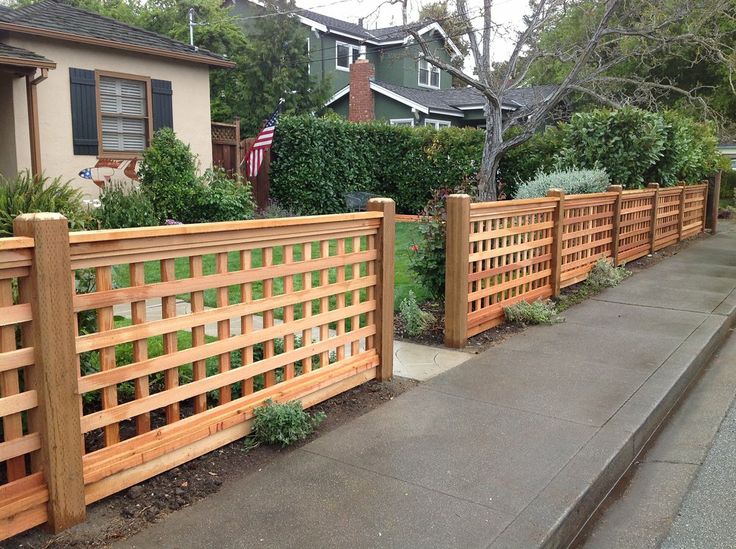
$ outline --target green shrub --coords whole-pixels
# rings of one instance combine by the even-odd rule
[[[556,188],[564,190],[566,194],[587,194],[605,191],[609,184],[609,178],[605,171],[599,170],[566,170],[547,174],[539,173],[533,180],[519,185],[515,198],[522,199],[541,197],[546,196],[549,189]]]
[[[91,224],[91,215],[82,204],[82,192],[73,187],[70,182],[62,182],[60,178],[51,179],[45,176],[34,178],[28,170],[18,173],[12,180],[0,175],[0,236],[13,236],[13,231],[12,227],[14,218],[21,214],[28,213],[51,212],[60,213],[68,219],[70,228],[74,230],[82,230]]]
[[[632,274],[622,266],[615,267],[612,261],[602,258],[595,263],[585,282],[592,290],[597,291],[607,288],[616,286],[627,277]]]
[[[736,171],[730,169],[722,172],[721,184],[720,193],[720,199],[733,200],[736,192]]]
[[[407,296],[402,301],[399,306],[399,311],[406,333],[411,336],[416,336],[432,326],[436,320],[434,316],[430,313],[421,309],[417,303],[414,292],[410,290]]]
[[[287,209],[305,214],[345,212],[344,193],[356,191],[365,191],[392,198],[396,201],[398,211],[405,213],[419,213],[431,197],[432,190],[447,187],[454,187],[477,172],[482,154],[483,132],[470,128],[450,128],[437,131],[429,127],[413,128],[393,126],[384,123],[354,124],[338,118],[283,117],[274,138],[271,172],[271,196]]]
[[[614,183],[633,188],[639,187],[644,181],[644,176],[650,168],[662,158],[666,138],[665,123],[660,115],[630,107],[626,107],[615,111],[605,110],[596,110],[585,113],[576,113],[564,128],[564,145],[559,155],[562,167],[586,169],[604,168]]]
[[[96,209],[95,216],[98,220],[101,228],[108,229],[135,227],[154,226],[158,225],[158,218],[148,195],[138,188],[131,185],[113,183],[106,186],[100,196],[100,207]]]
[[[279,444],[284,447],[304,439],[324,420],[325,414],[321,412],[311,415],[304,411],[301,401],[292,401],[285,403],[275,403],[269,399],[264,405],[254,410],[254,416],[253,435],[257,442],[272,445]]]
[[[531,303],[522,300],[513,305],[504,308],[505,319],[509,322],[524,325],[553,324],[562,321],[557,311],[554,303],[550,300],[538,300]]]
[[[203,176],[195,182],[192,188],[192,202],[186,212],[176,219],[186,223],[212,222],[251,219],[255,211],[255,203],[250,184],[239,179],[231,179],[222,168],[207,169]]]
[[[184,222],[192,207],[192,198],[193,188],[196,184],[197,161],[189,146],[180,141],[170,128],[163,128],[155,133],[150,145],[143,153],[138,174],[142,189],[152,203],[160,224],[166,219],[174,219]]]
[[[563,133],[558,126],[551,126],[540,132],[536,133],[531,139],[509,150],[501,160],[499,168],[499,177],[502,183],[501,192],[509,198],[516,196],[518,186],[523,182],[531,180],[540,172],[549,172],[556,166],[556,155],[562,147],[562,141]],[[519,130],[515,128],[509,131],[505,137],[511,138],[518,134]]]

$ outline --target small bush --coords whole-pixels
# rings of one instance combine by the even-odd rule
[[[550,300],[538,300],[532,303],[521,301],[513,305],[504,308],[505,319],[509,322],[524,325],[551,324],[557,323],[562,321],[557,311],[554,303]]]
[[[285,403],[275,403],[269,399],[264,405],[254,410],[255,421],[254,419],[253,435],[257,442],[272,445],[279,444],[284,447],[304,439],[324,420],[325,414],[321,412],[311,415],[304,410],[300,401],[292,401]]]
[[[176,219],[186,223],[215,222],[251,219],[255,211],[255,203],[250,184],[238,178],[232,180],[222,168],[217,167],[205,171],[204,175],[193,184],[191,191],[192,202],[186,212]]]
[[[106,229],[152,226],[158,225],[158,219],[152,203],[148,195],[135,186],[114,183],[105,187],[100,196],[100,207],[96,209],[95,216],[98,220],[101,228]]]
[[[18,173],[12,180],[0,175],[0,236],[13,236],[13,221],[16,216],[26,213],[55,212],[64,215],[68,220],[71,229],[76,230],[84,229],[91,224],[91,216],[82,203],[82,192],[73,187],[70,182],[62,182],[60,178],[51,179],[45,176],[34,178],[28,170]]]
[[[632,273],[622,266],[615,267],[611,261],[603,258],[597,261],[590,272],[585,282],[585,284],[595,291],[598,291],[602,289],[616,286]]]
[[[149,198],[154,207],[159,223],[169,218],[184,221],[192,207],[192,192],[196,182],[197,160],[190,147],[179,140],[170,128],[163,128],[155,133],[148,148],[144,151],[138,173],[141,184],[141,188]]]
[[[436,320],[434,316],[430,313],[421,309],[417,303],[414,292],[410,290],[407,297],[403,299],[399,306],[399,311],[407,334],[411,336],[416,336],[432,326]]]
[[[522,199],[542,197],[546,196],[549,189],[554,188],[560,188],[567,194],[587,194],[605,191],[609,184],[609,178],[605,171],[596,169],[592,170],[570,170],[554,172],[547,174],[539,173],[534,179],[519,186],[515,198]]]

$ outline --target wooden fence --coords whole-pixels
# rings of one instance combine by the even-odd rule
[[[86,505],[249,434],[253,410],[269,399],[277,401],[300,400],[308,407],[371,379],[388,379],[392,374],[394,202],[374,198],[367,212],[313,217],[69,233],[64,217],[54,213],[20,216],[14,224],[17,237],[0,239],[0,418],[0,540],[46,521],[55,532],[84,520]]]
[[[562,191],[552,189],[546,198],[480,203],[472,203],[468,195],[452,195],[448,198],[447,217],[445,343],[451,347],[462,347],[470,337],[500,324],[504,318],[503,308],[522,300],[529,301],[559,295],[561,288],[585,280],[594,264],[601,258],[610,258],[617,264],[628,262],[697,234],[704,229],[708,184],[661,188],[655,183],[643,190],[623,191],[620,186],[612,186],[604,193],[565,196]]]
[[[213,165],[221,167],[230,174],[240,174],[242,170],[242,146],[240,138],[240,119],[236,117],[232,124],[215,122],[211,122],[212,158]]]

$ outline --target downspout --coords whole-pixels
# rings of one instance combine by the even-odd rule
[[[29,133],[31,153],[31,172],[34,179],[38,179],[41,175],[42,171],[41,161],[40,138],[38,108],[37,91],[36,86],[48,77],[48,68],[41,68],[41,75],[33,79],[35,73],[26,75],[26,84],[27,106],[29,122]]]

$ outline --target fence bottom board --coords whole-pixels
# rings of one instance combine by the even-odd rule
[[[504,321],[504,308],[523,300],[531,302],[540,299],[549,298],[552,294],[552,287],[546,286],[508,299],[491,307],[471,313],[468,318],[467,337],[471,337],[498,325]]]
[[[45,523],[48,519],[47,504],[43,503],[28,508],[14,515],[0,519],[0,540],[3,540],[30,529]]]
[[[203,435],[193,441],[189,438],[176,440],[181,434],[175,430],[171,431],[168,437],[159,441],[157,446],[145,448],[151,457],[147,459],[142,455],[130,455],[126,460],[137,464],[100,478],[98,474],[90,475],[99,479],[85,485],[85,499],[87,504],[101,499],[248,435],[251,430],[252,413],[246,415],[242,410],[233,419],[234,425],[218,421],[214,424],[202,427]],[[357,362],[353,361],[340,368],[312,384],[306,385],[294,383],[291,390],[286,386],[289,382],[284,382],[273,387],[279,389],[279,395],[271,395],[277,401],[299,400],[307,407],[314,405],[376,377],[378,361],[377,355]],[[104,461],[101,469],[106,469],[114,464]],[[257,403],[253,403],[249,408],[251,412]],[[157,451],[158,447],[164,449],[164,453]],[[260,402],[270,396],[265,394]]]
[[[43,523],[47,520],[47,510],[48,492],[42,473],[37,473],[2,486],[0,490],[0,540],[4,539]]]

